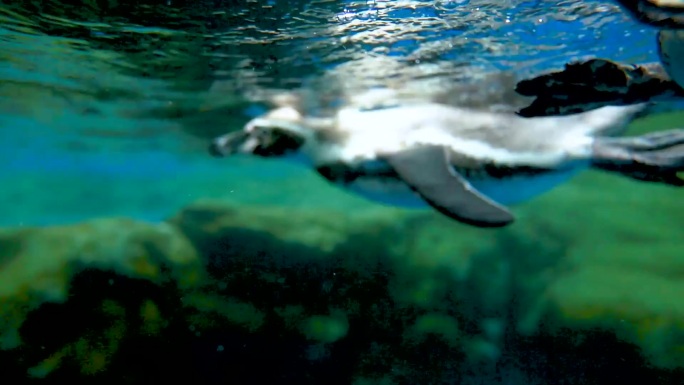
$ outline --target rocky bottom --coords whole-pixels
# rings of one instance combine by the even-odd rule
[[[664,259],[672,246],[670,263],[636,258],[648,250],[607,253],[617,237],[629,238],[620,227],[611,242],[582,244],[540,218],[528,218],[528,224],[496,232],[485,232],[451,223],[435,215],[382,210],[354,214],[331,211],[236,206],[216,201],[194,203],[164,223],[151,224],[123,219],[101,219],[74,225],[0,231],[0,364],[4,383],[141,384],[178,382],[200,384],[610,384],[627,383],[684,384],[684,316],[678,299],[682,293],[680,248],[661,239],[657,253]],[[578,256],[588,252],[611,256],[589,263]]]

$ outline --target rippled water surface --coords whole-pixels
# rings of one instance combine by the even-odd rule
[[[328,1],[260,1],[226,2],[219,1],[109,2],[107,6],[97,6],[90,2],[78,3],[13,1],[2,5],[3,78],[26,91],[34,86],[49,87],[55,97],[74,107],[83,107],[85,112],[95,112],[107,108],[96,103],[118,104],[115,111],[100,111],[129,117],[143,111],[172,117],[168,103],[179,103],[194,111],[200,101],[213,105],[229,103],[234,97],[259,88],[300,86],[304,80],[325,70],[337,69],[351,81],[370,80],[381,81],[386,77],[418,76],[466,77],[470,75],[464,68],[486,71],[505,70],[523,72],[557,66],[575,57],[602,56],[630,62],[654,61],[654,31],[635,23],[616,5],[609,1],[475,1],[374,1],[352,2]]]

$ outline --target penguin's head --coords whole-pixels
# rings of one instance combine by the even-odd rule
[[[248,154],[263,157],[282,157],[296,154],[307,141],[307,130],[302,124],[302,116],[296,109],[289,107],[282,107],[273,110],[248,122],[241,131],[229,133],[213,139],[208,151],[215,157],[223,157],[238,154]]]

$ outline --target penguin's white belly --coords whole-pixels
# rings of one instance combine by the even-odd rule
[[[524,202],[549,191],[555,187],[567,181],[584,168],[579,167],[573,169],[547,173],[533,176],[519,176],[501,179],[470,180],[471,185],[482,194],[503,205],[511,205]],[[405,208],[420,209],[429,207],[426,203],[404,183],[398,180],[383,180],[362,177],[344,186],[345,189],[371,201],[385,205]]]

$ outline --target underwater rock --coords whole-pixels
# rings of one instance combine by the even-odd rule
[[[684,291],[681,279],[684,275],[684,256],[682,249],[684,234],[684,208],[681,204],[680,190],[655,187],[648,184],[636,184],[595,173],[589,173],[578,179],[577,188],[567,188],[563,193],[566,200],[552,199],[540,200],[534,213],[530,213],[534,222],[547,223],[546,228],[567,235],[565,248],[557,252],[562,255],[560,263],[554,268],[552,278],[535,296],[537,315],[517,326],[524,335],[555,335],[572,333],[576,336],[602,331],[636,347],[649,365],[665,369],[684,368],[684,304],[680,299]],[[582,184],[595,187],[591,194],[582,191]],[[543,214],[548,212],[554,212],[553,224]],[[539,233],[537,238],[547,236]]]
[[[168,224],[153,225],[126,219],[102,219],[75,225],[0,231],[0,298],[23,298],[23,305],[30,309],[43,302],[66,302],[71,278],[79,272],[88,269],[109,270],[125,276],[159,282],[164,279],[173,279],[181,286],[190,286],[199,279],[201,272],[196,252],[182,234]],[[12,337],[13,329],[3,325],[4,334],[0,346],[7,348],[18,342]],[[14,323],[9,317],[1,317],[3,321]],[[162,274],[162,270],[169,268],[171,273]],[[9,302],[3,301],[3,305],[7,306]]]
[[[251,280],[264,291],[242,298],[246,301],[269,298],[261,308],[286,301],[287,312],[301,323],[314,317],[321,322],[330,317],[330,310],[348,315],[348,330],[338,343],[357,338],[355,328],[364,323],[368,328],[391,329],[403,336],[402,340],[370,349],[375,360],[398,346],[422,342],[445,349],[438,354],[461,357],[458,365],[492,362],[506,358],[517,362],[525,355],[511,338],[569,344],[564,354],[572,355],[575,345],[566,341],[593,334],[604,313],[593,313],[595,322],[575,322],[575,314],[555,310],[577,303],[577,312],[598,307],[608,311],[621,303],[606,303],[598,291],[605,284],[580,277],[571,279],[579,267],[574,266],[577,254],[587,253],[587,260],[601,261],[597,247],[616,245],[608,254],[613,255],[617,265],[624,264],[631,258],[612,240],[621,238],[638,239],[639,234],[661,247],[670,239],[677,239],[678,227],[668,221],[668,215],[655,216],[652,202],[644,200],[633,203],[633,216],[647,215],[655,225],[649,230],[640,229],[621,218],[592,225],[589,216],[602,216],[596,211],[575,214],[577,203],[590,205],[604,196],[579,194],[565,204],[552,199],[543,200],[538,211],[520,208],[527,220],[515,228],[493,233],[479,231],[448,223],[431,214],[380,209],[355,213],[301,209],[239,207],[217,201],[205,201],[189,206],[172,219],[202,252],[214,275],[228,281],[241,275],[238,271],[247,270],[253,275],[242,282],[246,288]],[[632,374],[650,365],[662,363],[673,352],[651,343],[652,339],[630,338],[617,327],[604,328],[603,345],[586,348],[600,356],[617,347],[633,352],[633,361],[618,361],[619,357],[600,359],[587,353],[585,363],[590,366],[596,363]],[[623,281],[622,269],[603,272],[604,282]],[[621,205],[606,188],[604,207]],[[554,223],[544,213],[554,209],[565,219]],[[384,304],[380,313],[366,302],[368,295],[377,304]],[[607,183],[592,173],[584,183]],[[324,303],[329,306],[311,313],[311,305]],[[654,197],[667,197],[668,190],[651,192]],[[585,302],[579,303],[572,297],[586,292]],[[674,318],[684,319],[667,311],[667,305],[658,309]],[[229,293],[241,292],[239,288],[227,283]],[[630,190],[642,193],[651,186],[639,186]],[[544,345],[550,350],[538,353],[553,355],[553,345]],[[376,297],[363,287],[372,283]],[[654,274],[653,278],[667,285],[667,279]],[[415,375],[397,372],[395,379]],[[648,269],[648,257],[638,269]],[[558,369],[566,377],[575,375]],[[667,206],[665,198],[660,200],[660,206]],[[670,263],[661,262],[665,272]],[[649,263],[653,269],[660,263]],[[287,325],[294,321],[282,319]],[[663,353],[658,359],[652,354]]]
[[[124,219],[101,219],[75,225],[0,231],[0,307],[3,336],[0,358],[16,385],[37,378],[58,383],[131,383],[177,381],[196,383],[358,383],[495,383],[503,376],[525,382],[606,384],[631,378],[677,384],[684,376],[681,368],[668,373],[653,365],[675,369],[682,361],[676,350],[683,319],[671,297],[654,306],[649,296],[673,294],[682,266],[676,243],[667,252],[664,239],[676,239],[677,228],[670,235],[655,230],[638,232],[618,220],[600,234],[592,225],[577,226],[589,214],[565,215],[566,220],[549,225],[549,219],[523,207],[524,223],[495,233],[458,225],[430,212],[387,209],[343,210],[239,205],[219,200],[204,200],[188,206],[164,223],[150,224]],[[621,237],[632,242],[632,254],[598,236],[611,240]],[[536,207],[551,205],[561,214],[575,210],[550,199]],[[649,254],[649,243],[638,246],[641,239],[650,239],[661,248]],[[658,228],[666,219],[644,209]],[[581,231],[590,231],[585,241],[574,236]]]
[[[197,384],[220,381],[276,383],[284,379],[302,383],[352,383],[355,377],[375,377],[396,371],[393,380],[426,380],[454,371],[441,365],[440,355],[463,356],[458,340],[459,325],[443,299],[449,296],[448,282],[428,275],[440,270],[452,281],[463,275],[460,266],[468,265],[454,253],[421,255],[408,264],[405,257],[412,249],[427,254],[430,242],[437,249],[451,237],[433,230],[428,244],[406,235],[408,227],[430,227],[431,218],[407,216],[392,210],[369,211],[356,216],[340,211],[306,211],[281,208],[236,206],[220,202],[200,202],[185,209],[167,223],[153,224],[118,218],[95,220],[74,225],[0,231],[0,284],[3,342],[0,358],[11,371],[5,376],[20,384],[35,378],[59,381],[141,381],[154,375],[156,381],[183,379]],[[256,360],[273,370],[256,372],[251,369]],[[401,368],[403,362],[412,362],[411,369]]]
[[[613,331],[623,340],[636,342],[642,348],[644,353],[657,365],[667,367],[681,366],[684,361],[684,307],[680,298],[684,290],[684,284],[680,280],[664,278],[651,273],[613,267],[588,267],[555,282],[549,293],[556,305],[554,327],[591,329],[596,328]]]
[[[33,379],[47,377],[57,381],[73,381],[81,375],[90,376],[105,372],[119,361],[118,356],[134,335],[154,336],[166,327],[164,301],[163,288],[190,288],[201,282],[203,271],[196,252],[184,236],[169,224],[149,224],[121,218],[95,220],[79,224],[41,228],[4,229],[0,231],[0,354],[4,376],[11,383],[24,383]],[[64,375],[75,372],[77,377]]]
[[[684,292],[684,283],[680,280],[684,273],[684,258],[681,245],[660,245],[656,249],[644,244],[627,248],[623,245],[597,250],[607,256],[618,256],[608,263],[609,258],[593,263],[587,263],[555,281],[546,294],[551,305],[548,314],[544,317],[545,333],[556,334],[561,330],[606,330],[616,335],[619,339],[633,343],[640,347],[641,352],[653,365],[671,369],[684,367],[684,303],[681,299]],[[668,270],[659,271],[659,265]],[[662,260],[670,261],[666,267]]]

